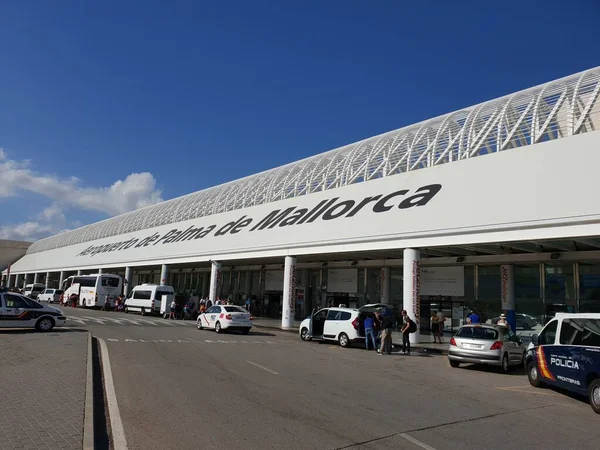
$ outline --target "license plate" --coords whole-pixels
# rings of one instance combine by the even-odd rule
[[[472,344],[463,344],[463,347],[470,349],[481,349],[483,347],[482,345]]]

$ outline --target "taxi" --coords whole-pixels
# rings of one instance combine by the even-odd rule
[[[535,387],[551,386],[563,389],[578,394],[587,396],[592,409],[600,415],[600,313],[557,313],[555,317],[545,325],[539,334],[532,335],[530,347],[527,352],[525,364],[530,384]]]
[[[39,331],[46,332],[50,331],[56,326],[62,326],[66,323],[66,318],[60,309],[47,305],[43,305],[23,295],[16,293],[4,290],[0,292],[0,328],[34,328]]]
[[[234,330],[241,331],[244,335],[248,334],[253,325],[252,317],[248,311],[238,306],[230,305],[216,305],[211,307],[204,313],[199,315],[197,319],[197,326],[198,330],[209,329],[213,329],[218,333],[228,330]]]

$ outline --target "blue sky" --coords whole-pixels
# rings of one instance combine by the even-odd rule
[[[33,239],[264,170],[428,118],[599,65],[600,3],[591,0],[506,2],[296,1],[65,1],[14,1],[0,3],[0,177],[0,203],[5,213],[0,223],[0,238]]]

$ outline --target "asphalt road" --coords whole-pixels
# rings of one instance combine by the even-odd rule
[[[382,449],[500,449],[511,448],[538,449],[597,449],[600,436],[599,418],[584,401],[546,389],[531,388],[522,370],[506,376],[484,368],[471,367],[452,369],[443,355],[382,356],[357,348],[343,349],[335,345],[302,341],[294,334],[257,328],[247,336],[196,330],[193,322],[175,323],[159,318],[120,313],[65,308],[66,314],[73,318],[66,325],[86,329],[107,342],[120,410],[129,449]]]

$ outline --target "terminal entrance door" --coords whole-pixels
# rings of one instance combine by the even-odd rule
[[[450,297],[444,297],[440,299],[439,297],[434,297],[430,299],[422,299],[421,304],[421,332],[428,333],[431,331],[431,322],[430,318],[435,311],[441,311],[445,317],[444,328],[445,332],[456,332],[461,325],[462,327],[464,320],[464,302],[461,300],[454,300]]]

